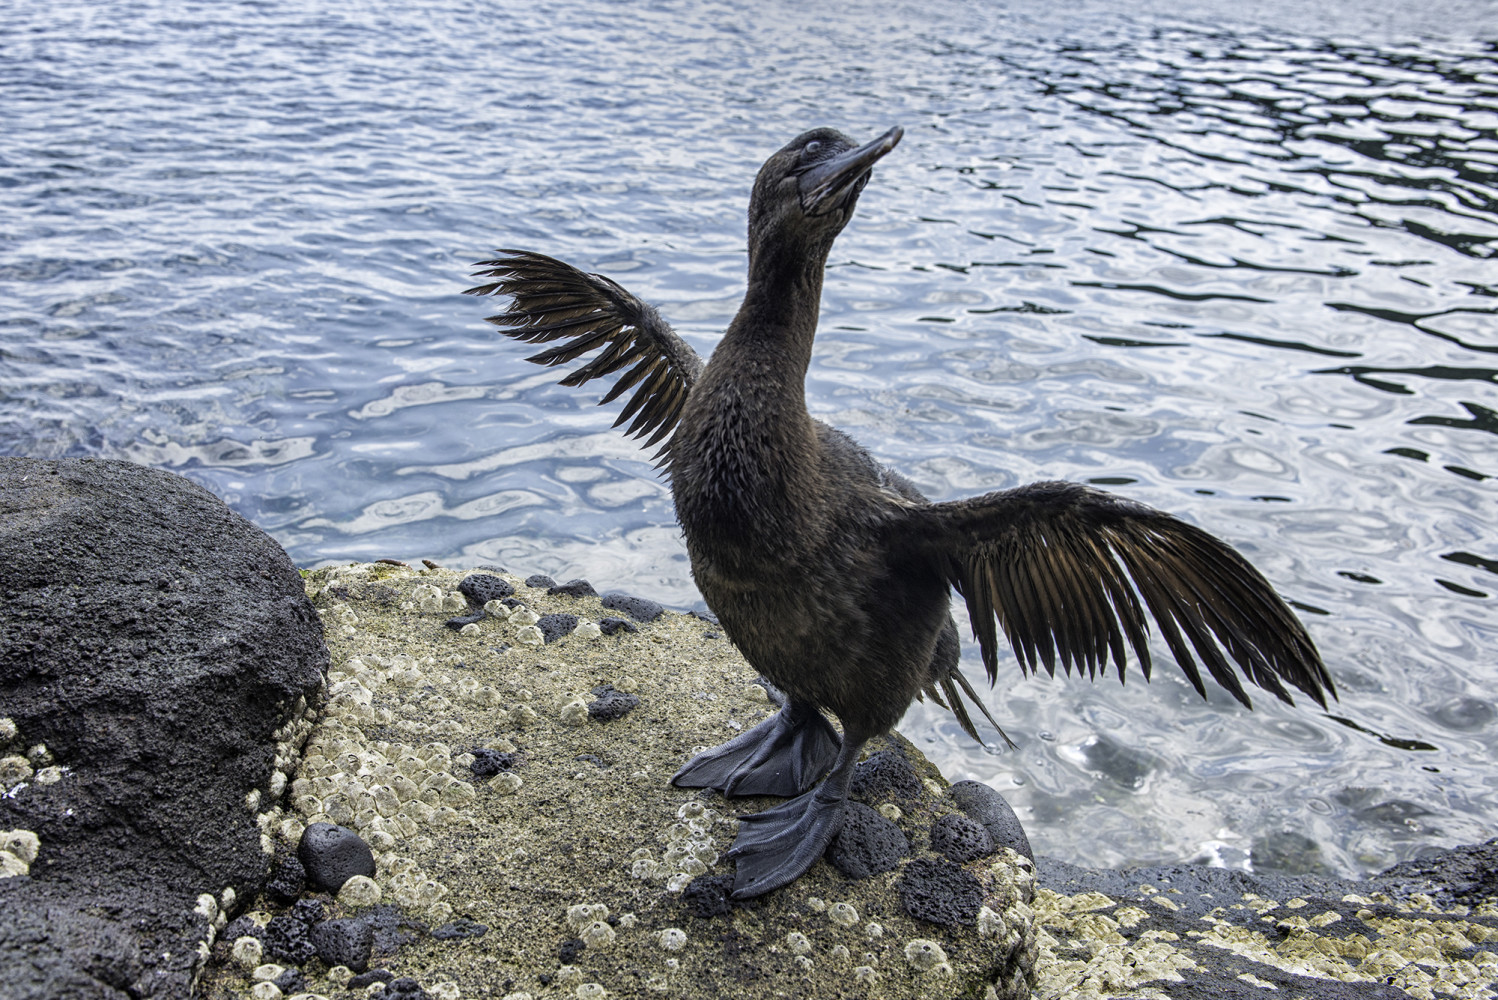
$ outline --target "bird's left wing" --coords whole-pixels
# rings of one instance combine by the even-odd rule
[[[1094,676],[1112,659],[1123,680],[1126,639],[1149,678],[1146,607],[1193,687],[1206,696],[1193,649],[1213,677],[1245,706],[1251,703],[1228,660],[1231,656],[1250,681],[1290,703],[1286,682],[1325,706],[1324,692],[1335,696],[1334,685],[1303,626],[1265,580],[1242,556],[1208,533],[1163,511],[1076,483],[1042,482],[966,500],[911,507],[892,525],[891,544],[934,565],[964,597],[991,683],[997,677],[998,623],[1026,673],[1042,664],[1053,675],[1057,664]]]
[[[599,402],[608,403],[638,385],[615,423],[615,427],[634,417],[626,433],[638,437],[648,436],[647,447],[670,435],[703,364],[697,353],[666,324],[654,309],[608,278],[583,272],[549,256],[522,250],[498,250],[496,258],[478,263],[476,276],[493,280],[466,290],[466,294],[509,296],[511,305],[502,313],[487,318],[507,335],[524,342],[563,342],[526,360],[548,366],[565,363],[601,347],[603,352],[560,380],[561,385],[575,386],[631,366]]]

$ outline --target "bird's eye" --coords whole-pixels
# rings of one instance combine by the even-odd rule
[[[813,140],[804,145],[803,152],[806,155],[814,155],[819,152],[822,147],[822,143],[817,140]]]

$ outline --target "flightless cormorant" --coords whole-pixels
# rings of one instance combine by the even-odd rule
[[[1025,673],[1042,666],[1096,675],[1111,659],[1123,679],[1126,642],[1149,677],[1146,610],[1198,693],[1206,694],[1197,657],[1216,681],[1251,708],[1231,659],[1249,680],[1289,703],[1288,683],[1323,705],[1334,686],[1305,630],[1264,578],[1230,547],[1191,524],[1148,506],[1073,482],[1041,482],[963,500],[933,503],[844,434],[808,415],[804,393],[827,257],[877,162],[901,141],[898,126],[861,147],[831,128],[807,131],[769,157],[755,179],[748,212],[748,285],[743,303],[706,364],[649,306],[613,282],[537,253],[507,249],[478,265],[488,282],[469,291],[510,297],[508,309],[489,320],[518,341],[560,342],[528,360],[553,366],[602,351],[560,381],[572,387],[623,370],[604,403],[634,390],[616,423],[660,449],[698,589],[744,657],[787,695],[781,712],[685,765],[672,781],[734,795],[785,795],[790,801],[740,819],[733,896],[746,899],[788,884],[813,864],[837,834],[859,751],[869,739],[890,729],[922,692],[951,708],[969,735],[979,738],[960,697],[964,694],[993,721],[958,670],[959,644],[950,608],[950,589],[964,596],[991,684],[996,679],[1001,629]],[[840,737],[823,710],[841,722]]]

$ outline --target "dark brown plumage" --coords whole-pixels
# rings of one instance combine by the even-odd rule
[[[950,588],[964,595],[991,684],[997,678],[1000,629],[1025,670],[1074,670],[1094,676],[1112,660],[1122,680],[1129,646],[1149,677],[1148,613],[1197,691],[1206,694],[1198,662],[1244,705],[1250,702],[1232,663],[1252,682],[1289,703],[1288,683],[1323,705],[1334,688],[1307,633],[1266,581],[1237,553],[1207,533],[1164,512],[1075,483],[1039,483],[965,500],[931,504],[904,478],[880,465],[846,435],[808,416],[804,395],[826,258],[877,161],[900,141],[899,128],[861,147],[829,128],[803,134],[770,157],[756,178],[749,209],[749,279],[744,302],[706,365],[650,308],[613,282],[542,255],[513,249],[479,265],[490,282],[469,291],[510,296],[510,307],[490,320],[517,340],[561,343],[529,359],[548,366],[602,352],[561,381],[570,386],[625,370],[604,401],[634,390],[617,422],[661,449],[699,590],[745,658],[788,696],[782,712],[728,743],[697,756],[672,779],[681,786],[716,788],[730,795],[775,794],[792,800],[743,819],[731,856],[737,860],[736,897],[756,896],[788,883],[812,865],[838,831],[851,775],[864,742],[895,724],[913,699],[927,693],[952,709],[968,732],[978,738],[962,696],[993,720],[958,670],[959,643],[950,611]],[[841,737],[822,711],[838,716]]]

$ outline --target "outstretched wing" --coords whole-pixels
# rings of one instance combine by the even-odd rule
[[[510,296],[511,303],[503,313],[486,318],[508,336],[531,343],[563,341],[526,360],[548,366],[563,364],[602,347],[603,352],[559,381],[572,387],[629,368],[599,401],[606,404],[635,388],[614,426],[634,418],[626,432],[653,445],[672,433],[692,386],[703,368],[701,358],[649,306],[608,278],[584,272],[551,257],[529,251],[501,249],[495,258],[477,263],[476,276],[493,280],[466,290],[466,294]]]
[[[1336,698],[1335,687],[1305,629],[1264,578],[1242,556],[1206,532],[1157,509],[1075,483],[1042,482],[967,500],[911,508],[891,532],[896,545],[913,547],[937,565],[965,599],[991,682],[997,678],[998,623],[1027,674],[1041,664],[1054,676],[1056,662],[1094,677],[1110,657],[1123,680],[1126,639],[1149,678],[1146,607],[1188,679],[1204,697],[1205,689],[1193,650],[1214,678],[1248,708],[1251,702],[1226,657],[1231,657],[1251,682],[1293,704],[1284,684],[1294,685],[1325,708],[1325,692]]]

